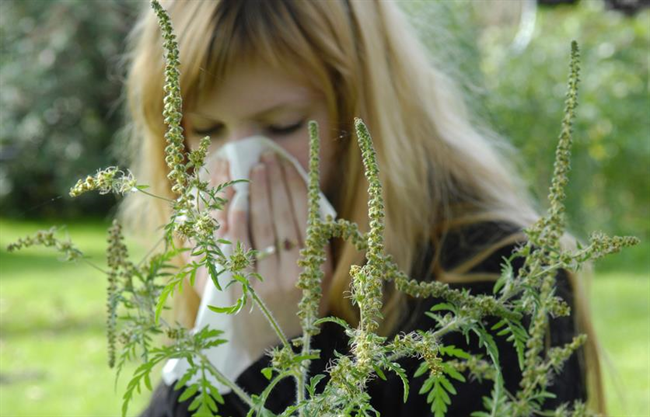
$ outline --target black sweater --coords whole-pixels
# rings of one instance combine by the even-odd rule
[[[403,403],[403,389],[401,380],[393,373],[386,373],[387,381],[376,378],[369,382],[368,387],[372,406],[384,416],[404,416],[413,417],[433,415],[425,396],[418,393],[427,376],[412,377],[420,363],[416,358],[406,358],[399,361],[409,378],[410,392],[407,402]],[[464,229],[458,233],[448,235],[443,246],[450,249],[443,252],[443,268],[452,267],[515,230],[492,222]],[[544,408],[555,408],[566,401],[586,400],[584,353],[580,350],[565,363],[561,373],[554,379],[550,391],[557,396],[544,402]],[[458,394],[452,396],[447,417],[468,417],[473,411],[482,410],[482,396],[489,396],[492,386],[492,381],[480,382],[467,377],[467,382],[452,381]],[[310,374],[324,373],[327,364],[334,356],[334,351],[349,353],[348,339],[340,326],[330,323],[325,323],[320,334],[313,338],[312,347],[321,351],[321,358],[312,362]],[[161,382],[153,394],[149,407],[142,413],[141,417],[183,417],[192,415],[187,409],[193,398],[177,403],[183,389],[177,391]],[[516,392],[521,377],[515,348],[504,337],[495,336],[506,390]],[[423,313],[442,300],[436,299],[417,300],[409,298],[409,314],[398,328],[399,332],[433,329],[435,322]],[[270,360],[266,355],[253,364],[237,378],[236,383],[250,394],[260,394],[269,382],[260,371],[270,365]],[[293,378],[286,378],[275,387],[266,404],[269,410],[278,413],[295,402],[295,384]],[[571,341],[576,334],[573,317],[564,317],[551,320],[550,331],[550,346],[560,346]],[[510,255],[515,246],[506,246],[493,253],[469,272],[478,273],[500,273],[502,259]],[[450,333],[443,338],[443,344],[456,346],[470,353],[486,355],[474,336],[469,338],[469,345],[461,333]],[[248,408],[238,397],[232,393],[224,395],[225,405],[219,404],[219,415],[237,417],[246,415]],[[561,272],[558,276],[557,293],[573,308],[574,302],[571,287],[565,273]],[[465,284],[451,284],[451,288],[466,288],[473,294],[491,294],[494,283],[490,281]],[[430,280],[436,278],[426,274],[433,255],[433,248],[429,247],[422,254],[417,270],[424,271],[421,275]],[[485,323],[488,328],[498,321],[494,318],[486,318]],[[327,378],[319,384],[320,388],[326,384]],[[522,265],[514,263],[515,270]]]

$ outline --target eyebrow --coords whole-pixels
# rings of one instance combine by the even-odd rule
[[[280,103],[272,106],[266,109],[260,111],[256,113],[251,116],[252,118],[257,119],[279,110],[287,108],[300,108],[300,109],[308,107],[307,102],[296,102],[294,103]],[[187,114],[198,116],[207,120],[217,122],[219,121],[210,116],[205,115],[199,112],[193,111],[188,111]]]

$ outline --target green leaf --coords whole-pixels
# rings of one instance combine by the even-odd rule
[[[222,291],[222,288],[218,280],[218,277],[223,270],[220,272],[218,272],[213,262],[206,262],[206,266],[208,267],[209,275],[216,288],[220,291]]]
[[[344,320],[340,318],[336,317],[329,316],[329,317],[320,318],[314,322],[314,325],[320,325],[326,322],[331,322],[339,325],[345,329],[347,330],[351,329],[348,323]]]
[[[200,396],[197,396],[197,398],[196,396],[190,405],[189,404],[188,411],[192,411],[196,409],[201,405],[202,401]]]
[[[221,404],[225,404],[224,398],[222,396],[216,388],[210,384],[209,383],[208,388],[210,394],[217,402]]]
[[[443,346],[439,348],[439,351],[444,354],[458,358],[463,359],[470,359],[471,355],[459,348],[457,348],[453,345],[446,345],[448,346]]]
[[[202,349],[207,349],[213,347],[219,346],[228,342],[224,339],[215,339],[207,342],[202,345]]]
[[[517,353],[519,366],[523,371],[525,349],[526,343],[529,337],[525,328],[518,322],[505,319],[503,319],[490,328],[492,331],[501,328],[503,329],[497,333],[497,336],[508,336],[506,340],[512,342]]]
[[[455,389],[451,383],[444,375],[440,375],[438,379],[440,383],[444,386],[445,390],[451,394],[455,395],[457,393]]]
[[[506,319],[502,319],[490,328],[492,330],[496,330],[505,326],[507,323]]]
[[[419,391],[419,394],[424,394],[430,391],[434,384],[435,380],[434,376],[429,378],[427,378]]]
[[[153,390],[150,378],[150,374],[148,373],[146,373],[143,378],[144,379],[144,383],[147,388],[151,391]]]
[[[252,272],[248,275],[255,278],[261,282],[264,282],[264,280],[262,276],[258,273],[254,272]]]
[[[427,402],[431,404],[431,410],[434,414],[435,417],[444,417],[447,411],[447,406],[451,401],[447,393],[437,380],[435,380],[433,389],[430,392],[427,398]]]
[[[393,371],[399,376],[402,381],[404,389],[403,402],[406,403],[409,393],[409,384],[408,379],[404,370],[398,363],[394,362],[386,362],[385,367]]]
[[[166,301],[169,295],[171,290],[169,285],[164,288],[159,297],[155,312],[155,320],[156,324],[159,324],[159,321],[160,315],[162,311]]]
[[[310,378],[310,381],[308,387],[307,385],[307,389],[311,397],[315,397],[315,391],[316,387],[320,381],[326,376],[322,374],[318,374],[313,377]]]
[[[471,328],[477,335],[479,339],[479,343],[485,348],[492,360],[495,365],[499,366],[499,353],[498,348],[495,342],[493,337],[488,333],[482,325]]]
[[[454,367],[447,363],[443,363],[442,366],[443,372],[444,372],[452,378],[462,382],[466,381],[465,377],[457,370]]]
[[[291,359],[291,363],[299,363],[306,360],[315,360],[320,358],[320,354],[309,354],[305,355],[298,355],[294,357]]]
[[[456,307],[453,305],[449,303],[439,303],[431,307],[429,311],[433,312],[447,310],[456,313]]]
[[[194,395],[198,390],[199,386],[198,384],[194,384],[192,385],[191,385],[186,389],[185,390],[180,397],[179,396],[178,402],[182,402],[188,399]]]
[[[230,315],[238,313],[243,307],[244,306],[244,302],[242,298],[241,296],[233,306],[224,307],[212,306],[208,305],[208,307],[211,311],[222,314],[225,313]]]
[[[236,273],[232,274],[232,276],[233,278],[242,284],[247,285],[249,284],[248,279],[241,274],[239,273]]]
[[[381,369],[381,368],[373,364],[373,368],[378,376],[383,380],[386,381],[387,379],[384,373]]]
[[[422,362],[419,366],[415,373],[414,372],[414,377],[419,377],[425,374],[429,369],[428,365],[426,362]]]
[[[191,369],[183,375],[177,382],[174,387],[174,390],[178,390],[182,387],[186,385],[187,383],[195,373],[195,369]]]
[[[503,263],[501,264],[502,270],[500,278],[497,280],[493,288],[493,294],[497,294],[505,285],[507,281],[511,281],[513,278],[513,268],[509,259],[504,257],[503,259]]]
[[[273,368],[271,367],[266,367],[261,370],[261,373],[265,376],[267,380],[270,380],[272,377],[273,372]]]

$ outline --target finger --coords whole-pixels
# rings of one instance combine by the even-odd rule
[[[262,158],[268,169],[269,188],[271,199],[271,205],[273,213],[273,223],[275,227],[275,232],[278,239],[281,270],[285,271],[294,264],[297,258],[299,240],[299,235],[293,215],[293,211],[287,187],[284,182],[281,165],[274,154],[265,154]]]
[[[276,243],[276,236],[273,224],[272,211],[268,182],[268,172],[267,167],[263,164],[258,164],[251,170],[250,197],[251,227],[252,244],[254,248],[262,253],[269,248],[275,247]],[[276,253],[267,255],[261,255],[265,257],[258,260],[256,264],[258,273],[264,278],[266,273],[277,270],[278,255],[276,246]]]
[[[308,214],[308,209],[307,188],[304,180],[292,164],[286,160],[282,160],[282,167],[285,183],[289,191],[293,214],[296,224],[296,229],[299,234],[299,242],[301,247],[303,246],[306,239],[306,230]]]

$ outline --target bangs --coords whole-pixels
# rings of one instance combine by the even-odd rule
[[[316,75],[316,67],[325,65],[314,51],[313,43],[308,40],[308,35],[303,29],[304,21],[300,25],[300,17],[291,2],[282,0],[270,1],[248,0],[225,0],[218,3],[211,16],[209,28],[211,35],[199,73],[196,85],[198,91],[190,95],[198,99],[202,91],[210,91],[218,86],[236,66],[261,63],[292,74],[305,76],[305,73]]]

